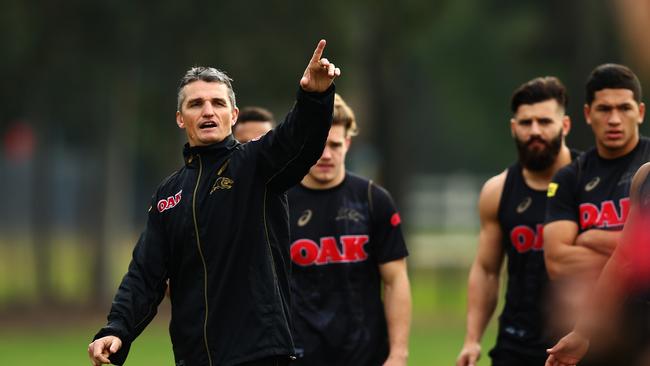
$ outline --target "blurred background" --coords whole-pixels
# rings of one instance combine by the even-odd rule
[[[411,253],[410,264],[414,301],[414,318],[411,345],[411,365],[451,365],[463,342],[467,271],[475,252],[478,225],[476,202],[483,180],[500,172],[517,158],[509,130],[511,92],[523,82],[537,76],[556,75],[568,86],[573,127],[567,142],[573,147],[587,150],[594,140],[582,116],[585,79],[594,66],[607,62],[627,63],[638,75],[647,91],[650,83],[650,0],[511,0],[297,1],[182,2],[62,1],[0,0],[0,236],[0,365],[89,364],[84,350],[104,321],[113,294],[127,266],[135,240],[142,229],[150,198],[159,181],[182,165],[181,152],[185,137],[174,121],[177,81],[192,65],[210,65],[226,70],[233,79],[239,106],[260,105],[271,109],[280,120],[292,105],[298,81],[319,38],[327,38],[326,56],[343,69],[336,88],[356,112],[361,130],[348,155],[348,168],[378,181],[391,191],[401,211]],[[128,365],[174,364],[166,328],[169,317],[168,304],[164,300],[158,316],[133,347]],[[494,323],[485,335],[484,352],[493,345]]]

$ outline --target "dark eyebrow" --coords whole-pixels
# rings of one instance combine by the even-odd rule
[[[225,104],[226,103],[226,99],[224,98],[216,97],[211,99],[212,102],[217,102]]]
[[[193,103],[197,101],[201,101],[201,98],[192,98],[194,99],[189,99],[187,102],[187,104],[189,104]]]

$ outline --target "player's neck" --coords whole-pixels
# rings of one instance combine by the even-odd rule
[[[597,142],[596,146],[598,154],[601,158],[608,159],[614,159],[625,156],[631,152],[638,144],[640,140],[640,135],[637,133],[635,137],[628,143],[622,147],[618,149],[608,149],[601,143]]]
[[[342,172],[333,179],[325,181],[315,179],[314,177],[309,174],[304,177],[301,183],[304,187],[315,190],[321,190],[330,189],[336,187],[342,183],[345,178],[345,169],[343,169]]]
[[[527,169],[524,167],[522,171],[523,176],[526,183],[530,188],[537,190],[546,190],[553,177],[557,171],[571,162],[571,153],[569,149],[566,145],[563,144],[554,163],[546,169],[539,171],[534,171]]]

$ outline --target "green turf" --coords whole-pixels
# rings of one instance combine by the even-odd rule
[[[464,335],[465,291],[466,271],[456,270],[419,271],[411,274],[414,305],[414,314],[411,336],[409,365],[424,366],[453,365],[458,352],[461,348]],[[37,325],[4,327],[0,327],[0,365],[89,365],[86,353],[86,348],[92,336],[101,325],[99,320],[89,324],[70,326],[50,326],[40,329]],[[136,341],[133,345],[126,366],[139,365],[173,365],[173,359],[164,310]],[[483,348],[486,353],[493,344],[495,331],[493,323],[486,333]],[[487,357],[483,357],[479,365],[485,366],[489,364]]]
[[[51,329],[40,331],[10,330],[4,329],[0,331],[0,365],[90,365],[85,351],[95,329],[71,328],[63,328],[59,330]],[[429,323],[422,325],[415,325],[411,337],[411,353],[409,365],[421,366],[453,365],[457,353],[460,348],[463,337],[463,331],[459,324],[443,324]],[[166,328],[160,324],[153,324],[134,342],[126,365],[173,365],[173,358],[169,339]],[[489,364],[485,358],[478,364],[486,366]],[[489,345],[485,344],[483,349],[489,349]]]

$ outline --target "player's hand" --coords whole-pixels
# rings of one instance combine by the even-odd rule
[[[407,358],[408,360],[407,352],[405,352],[401,355],[397,355],[391,353],[383,364],[383,366],[406,366],[407,364]]]
[[[99,366],[103,364],[110,364],[110,360],[108,358],[110,355],[116,352],[120,349],[122,345],[122,341],[118,337],[112,336],[107,336],[98,339],[89,344],[88,349],[88,353],[92,366]]]
[[[481,355],[481,345],[477,342],[470,343],[466,343],[460,353],[456,361],[456,366],[476,366],[479,359]]]
[[[326,40],[320,40],[308,65],[300,81],[300,85],[303,90],[309,92],[323,92],[327,90],[333,82],[336,77],[340,76],[341,72],[335,65],[325,58],[321,58],[326,44]]]
[[[544,366],[575,366],[585,355],[589,347],[589,340],[575,331],[562,338],[556,345],[546,351],[549,355],[549,356]]]

